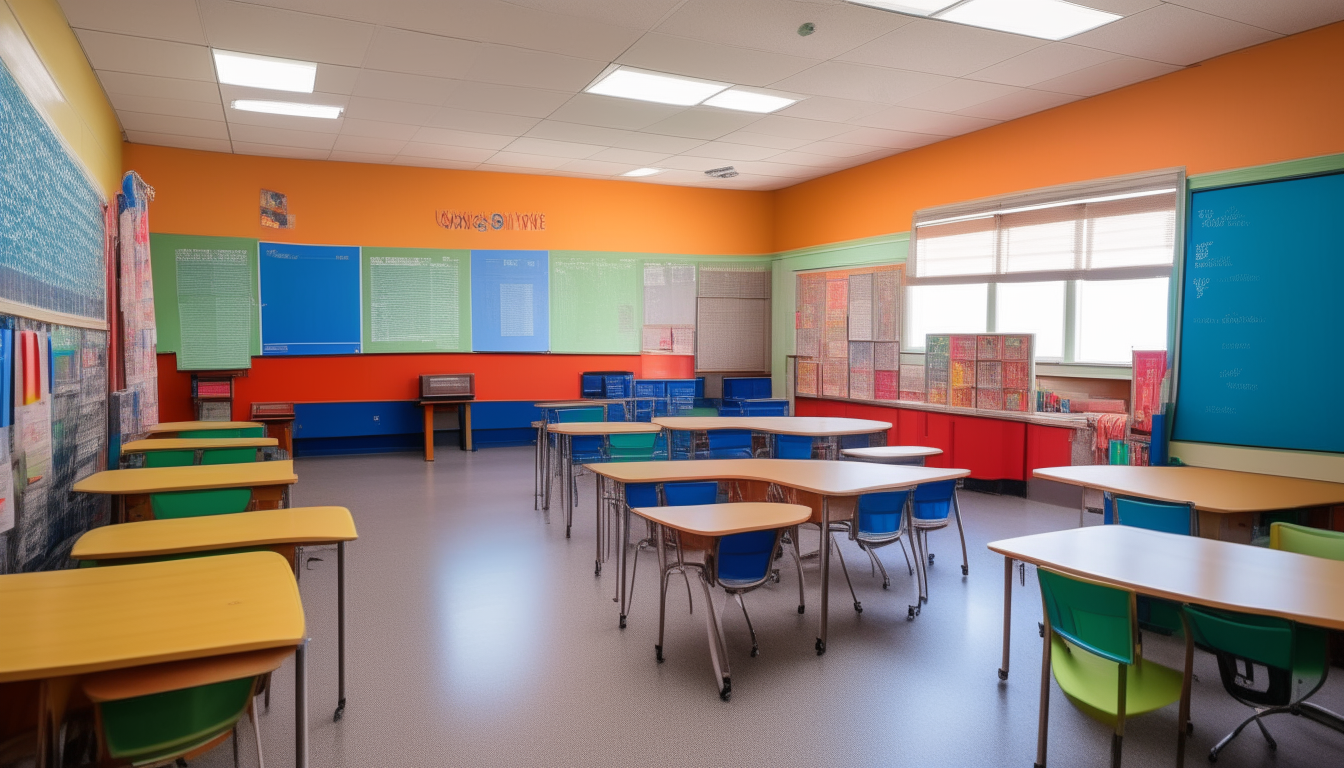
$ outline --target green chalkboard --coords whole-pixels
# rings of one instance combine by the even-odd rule
[[[366,247],[362,249],[361,284],[363,320],[363,352],[368,353],[445,352],[471,352],[470,251],[427,249]]]
[[[641,329],[643,322],[643,255],[633,254],[568,251],[551,251],[550,258],[551,351],[556,353],[639,354],[641,350]]]
[[[254,239],[163,234],[151,234],[151,260],[154,288],[158,351],[177,353],[179,370],[213,370],[251,368],[251,356],[260,355],[258,288],[258,241]]]

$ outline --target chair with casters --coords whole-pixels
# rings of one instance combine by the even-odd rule
[[[201,465],[213,465],[247,463],[257,462],[257,449],[253,447],[245,447],[243,448],[215,448],[202,450]]]
[[[785,459],[812,459],[814,442],[812,436],[778,434],[774,436],[774,458]]]
[[[1233,699],[1256,710],[1210,750],[1208,760],[1215,763],[1220,752],[1251,723],[1255,722],[1271,750],[1277,750],[1277,744],[1262,720],[1269,715],[1295,714],[1344,734],[1344,717],[1308,701],[1325,683],[1329,666],[1327,631],[1276,617],[1231,612],[1187,604],[1184,610],[1195,644],[1216,654],[1222,686]]]
[[[1045,616],[1036,767],[1046,766],[1048,722],[1051,674],[1072,704],[1088,716],[1113,728],[1111,747],[1111,768],[1120,768],[1126,719],[1160,709],[1180,699],[1184,681],[1183,673],[1143,658],[1137,620],[1136,593],[1038,567],[1037,571]]]
[[[172,450],[168,451],[146,451],[143,467],[148,468],[191,466],[195,464],[196,454],[195,450]]]
[[[945,528],[953,517],[956,521],[963,555],[962,573],[965,577],[969,574],[968,558],[955,480],[921,484],[915,488],[912,494],[909,519],[911,543],[914,558],[919,565],[916,572],[920,577],[918,604],[911,606],[915,615],[919,614],[921,605],[928,600],[928,587],[927,566],[934,564],[934,555],[929,552],[927,535],[929,531]]]
[[[251,488],[224,488],[218,489],[164,492],[152,494],[150,498],[151,508],[155,519],[166,519],[231,514],[247,511],[251,502],[252,492]]]
[[[236,766],[238,745],[237,724],[245,713],[251,718],[259,765],[264,763],[253,697],[262,690],[263,680],[293,652],[293,648],[279,648],[98,673],[85,677],[80,684],[94,707],[98,747],[98,767],[167,765],[201,756],[232,736]]]
[[[712,459],[725,459],[752,458],[752,434],[750,430],[710,430],[705,433],[708,446],[706,457]]]
[[[1131,526],[1176,535],[1198,536],[1198,515],[1192,503],[1175,503],[1132,498],[1107,494],[1106,499],[1112,510],[1114,524]],[[1165,635],[1179,635],[1183,626],[1180,604],[1168,600],[1139,595],[1137,602],[1140,628]]]
[[[913,566],[906,551],[903,538],[907,531],[907,514],[911,491],[901,491],[864,494],[858,497],[854,522],[838,524],[848,531],[850,540],[854,541],[870,558],[871,563],[882,576],[884,590],[890,587],[890,578],[876,553],[877,549],[895,543],[899,544],[905,557],[910,575],[914,574]]]

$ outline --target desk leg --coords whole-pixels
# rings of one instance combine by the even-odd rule
[[[575,489],[575,481],[572,454],[572,435],[563,435],[561,439],[563,446],[561,456],[563,481],[566,485],[562,494],[566,532],[566,538],[570,538],[572,525]]]
[[[824,655],[826,648],[828,617],[829,565],[830,560],[829,503],[828,497],[823,496],[822,503],[821,537],[820,546],[820,564],[821,572],[820,576],[821,594],[820,619],[819,634],[815,644],[817,655]]]
[[[295,720],[296,768],[308,768],[309,762],[307,704],[307,661],[306,656],[308,639],[304,638],[297,647],[295,654]]]
[[[998,679],[1006,681],[1009,673],[1011,621],[1011,603],[1013,572],[1013,559],[1005,556],[1004,579],[1003,630],[1001,666],[998,671]]]
[[[1193,674],[1193,635],[1187,619],[1183,616],[1183,633],[1185,637],[1185,652],[1182,689],[1179,707],[1178,722],[1178,740],[1176,762],[1176,768],[1183,768],[1189,724],[1189,716],[1192,678]]]
[[[474,452],[471,418],[471,404],[465,402],[460,404],[461,415],[463,423],[459,425],[465,444],[464,450],[470,452]]]
[[[548,511],[550,506],[551,480],[550,434],[547,428],[545,418],[546,414],[543,410],[543,423],[539,429],[540,439],[544,441],[541,446],[542,482],[542,509]]]
[[[433,433],[434,431],[434,418],[435,406],[431,404],[423,404],[424,418],[423,430],[424,432],[424,449],[425,461],[434,461]]]
[[[619,506],[618,517],[618,523],[620,528],[618,557],[620,562],[620,612],[619,625],[621,629],[626,628],[628,592],[627,575],[630,520],[629,510],[624,498],[624,488],[622,484],[618,499]]]
[[[338,597],[338,704],[333,717],[333,722],[341,721],[346,704],[346,546],[347,542],[342,541],[337,543]]]
[[[600,475],[596,475],[596,526],[595,576],[601,576],[603,534],[603,492],[604,478]]]

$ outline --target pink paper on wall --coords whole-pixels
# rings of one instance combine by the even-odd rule
[[[1132,354],[1133,376],[1132,406],[1134,420],[1131,429],[1136,432],[1152,433],[1152,416],[1161,409],[1161,384],[1166,372],[1166,351],[1144,351],[1134,350]]]

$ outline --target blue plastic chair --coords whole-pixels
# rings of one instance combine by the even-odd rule
[[[774,458],[785,459],[812,459],[814,439],[810,436],[778,434],[774,436]]]
[[[718,483],[713,481],[696,481],[692,482],[671,482],[663,484],[663,495],[667,506],[681,506],[713,504],[717,503]]]
[[[748,430],[711,430],[706,433],[708,445],[708,459],[725,459],[752,458],[752,433]]]
[[[934,563],[934,555],[928,551],[927,536],[929,531],[945,528],[954,516],[958,528],[963,556],[962,572],[964,577],[969,574],[969,568],[963,528],[956,491],[956,480],[949,480],[922,484],[916,487],[912,495],[910,520],[912,548],[915,552],[915,558],[921,565],[919,571],[921,576],[919,603],[928,602],[928,582],[926,568]],[[914,605],[909,607],[911,615],[918,615],[921,605]]]
[[[875,550],[893,543],[898,543],[906,559],[909,573],[913,576],[914,570],[904,544],[903,536],[906,532],[906,514],[912,491],[899,491],[864,494],[858,497],[855,524],[842,523],[849,532],[849,538],[857,543],[860,549],[869,555],[871,562],[882,575],[884,590],[890,587],[890,579]]]
[[[1174,503],[1107,495],[1106,501],[1110,503],[1114,524],[1141,528],[1175,535],[1198,536],[1198,516],[1192,503]],[[1141,628],[1165,635],[1174,635],[1183,632],[1180,603],[1141,595],[1137,599],[1138,620]]]

